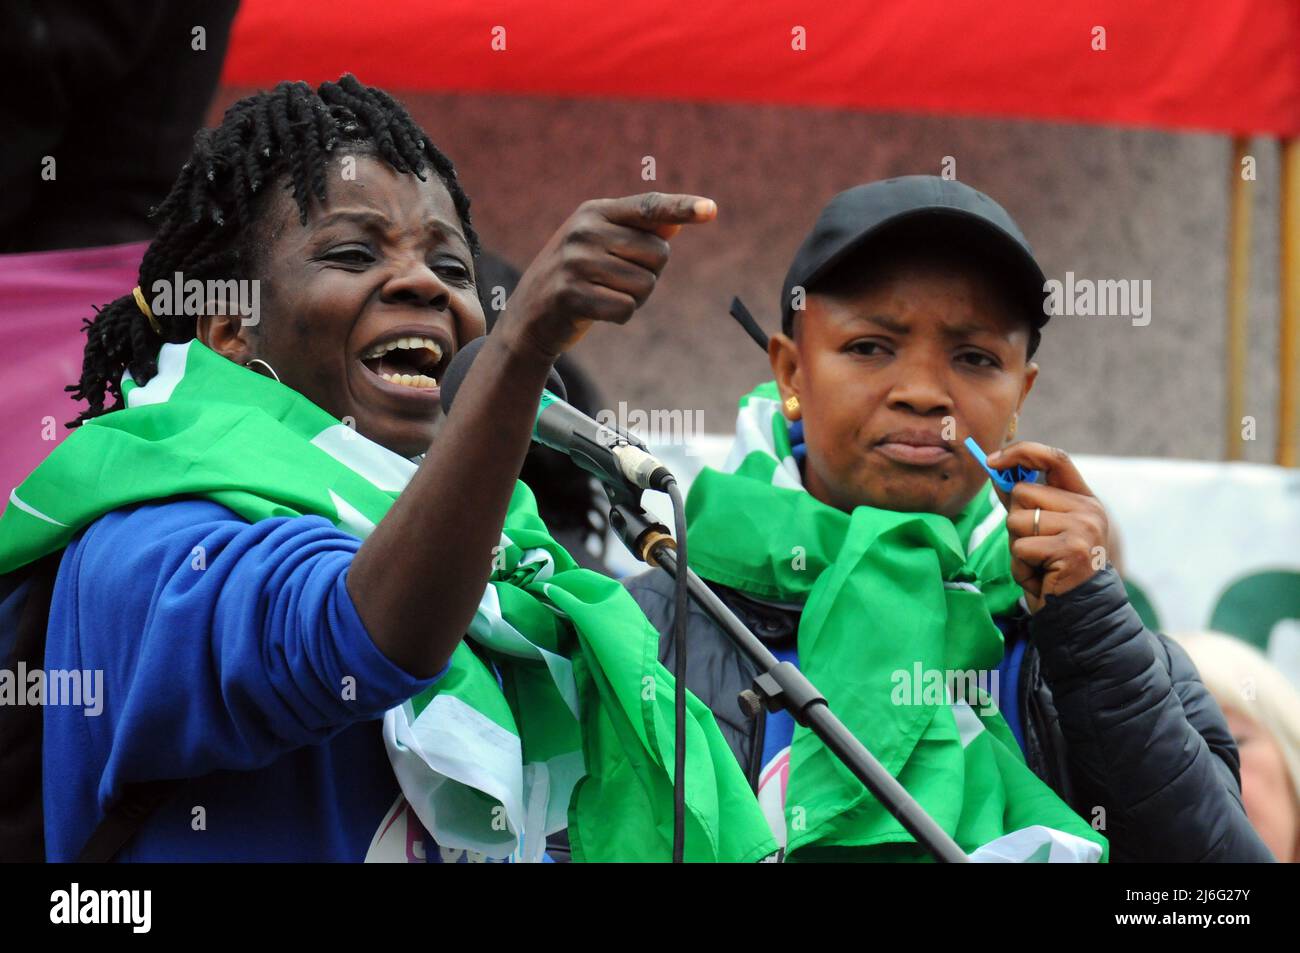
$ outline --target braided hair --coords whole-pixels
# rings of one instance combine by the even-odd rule
[[[352,143],[354,151],[377,155],[395,170],[425,179],[424,170],[430,166],[446,188],[460,217],[472,255],[479,255],[479,243],[470,221],[469,200],[458,181],[453,164],[429,139],[400,104],[382,90],[366,86],[347,73],[337,82],[324,82],[316,91],[304,82],[287,82],[234,103],[218,127],[197,132],[193,151],[163,202],[150,212],[158,229],[141,262],[137,283],[146,293],[159,279],[169,279],[176,272],[201,280],[248,276],[254,263],[258,216],[263,209],[258,192],[285,176],[305,226],[311,197],[326,201],[326,167],[338,146]],[[128,368],[134,380],[143,385],[157,373],[157,359],[162,342],[181,343],[195,337],[195,317],[157,315],[160,337],[129,293],[104,306],[82,324],[87,335],[80,381],[64,389],[89,405],[69,428],[121,407],[121,377]],[[105,397],[111,394],[117,403],[105,410]]]

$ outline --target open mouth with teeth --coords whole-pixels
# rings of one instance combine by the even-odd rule
[[[391,384],[418,389],[432,390],[438,387],[444,355],[442,346],[432,338],[420,336],[406,336],[388,340],[372,346],[360,356],[360,360],[365,367],[377,376]]]

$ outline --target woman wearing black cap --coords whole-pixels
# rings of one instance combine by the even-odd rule
[[[768,341],[774,379],[742,398],[735,445],[722,471],[703,470],[688,497],[691,564],[779,658],[797,663],[849,727],[932,816],[977,860],[1271,860],[1241,809],[1237,754],[1225,722],[1181,648],[1144,628],[1106,556],[1107,516],[1065,452],[1015,438],[1018,414],[1039,373],[1032,360],[1044,322],[1044,277],[1018,227],[996,202],[958,182],[911,176],[852,188],[831,200],[797,254],[783,290],[783,333]],[[798,858],[908,859],[918,854],[912,838],[839,766],[816,737],[781,712],[744,719],[735,700],[755,674],[746,658],[703,616],[694,616],[690,630],[691,690],[711,706],[788,854]],[[665,636],[671,619],[671,581],[652,571],[628,581],[631,592]],[[672,639],[663,639],[660,655],[671,665]]]

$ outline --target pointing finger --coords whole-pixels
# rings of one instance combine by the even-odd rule
[[[673,236],[681,225],[707,222],[716,218],[717,206],[713,199],[687,194],[669,194],[652,192],[622,198],[601,200],[597,202],[597,210],[610,222],[656,232],[666,239]]]

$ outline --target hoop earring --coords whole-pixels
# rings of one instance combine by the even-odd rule
[[[267,362],[257,357],[246,362],[244,366],[250,369],[253,364],[259,364],[265,367],[270,372],[270,376],[279,384],[280,380],[272,366]]]

